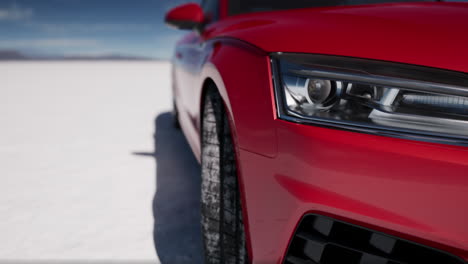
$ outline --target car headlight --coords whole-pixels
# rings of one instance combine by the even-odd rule
[[[410,65],[334,56],[277,53],[271,55],[274,82],[279,118],[287,120],[363,132],[457,144],[468,144],[468,74],[464,73]]]

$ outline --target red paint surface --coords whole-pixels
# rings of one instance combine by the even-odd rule
[[[169,11],[166,15],[165,20],[166,22],[177,21],[189,21],[197,23],[201,23],[200,24],[204,22],[204,16],[203,11],[199,4],[193,3],[188,3],[175,8]]]
[[[230,117],[236,149],[249,243],[249,251],[254,263],[280,263],[296,225],[304,214],[314,212],[330,216],[444,250],[468,260],[468,148],[391,138],[290,123],[276,119],[275,108],[268,56],[269,52],[289,52],[340,55],[405,63],[468,72],[468,5],[459,3],[424,3],[379,5],[268,12],[226,17],[208,26],[202,34],[190,33],[177,44],[174,62],[174,90],[183,130],[196,156],[200,158],[199,127],[204,84],[208,80],[214,82],[222,95]]]
[[[468,42],[468,5],[464,3],[415,3],[413,4],[392,4],[310,9],[257,13],[235,16],[226,19],[216,24],[208,37],[225,36],[237,38],[253,44],[268,52],[290,52],[338,55],[392,61],[468,72],[468,51],[466,43]]]

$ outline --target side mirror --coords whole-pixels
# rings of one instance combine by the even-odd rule
[[[166,14],[165,19],[166,24],[167,24],[178,29],[188,29],[192,30],[198,28],[202,26],[204,22],[204,14],[202,9],[199,4],[193,3],[189,3],[177,7],[171,10]]]

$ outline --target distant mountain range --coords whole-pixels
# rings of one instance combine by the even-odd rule
[[[11,50],[0,50],[0,60],[23,60],[27,59],[26,57],[19,52]]]
[[[86,55],[86,56],[75,55],[69,56],[41,56],[27,55],[15,50],[0,50],[0,61],[22,61],[45,60],[55,60],[60,61],[58,60],[77,61],[100,61],[104,60],[125,61],[137,61],[143,60],[147,61],[154,60],[158,60],[153,58],[147,57],[142,57],[136,56],[115,54],[90,56]]]

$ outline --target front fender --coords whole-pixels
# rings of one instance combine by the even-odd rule
[[[208,42],[212,49],[211,55],[204,65],[201,74],[200,85],[205,84],[207,80],[213,81],[217,87],[223,99],[227,109],[236,143],[239,148],[272,158],[276,156],[277,150],[276,132],[272,125],[276,115],[270,66],[268,54],[246,43],[234,39],[220,38]],[[204,88],[199,95],[199,110],[203,105]]]

